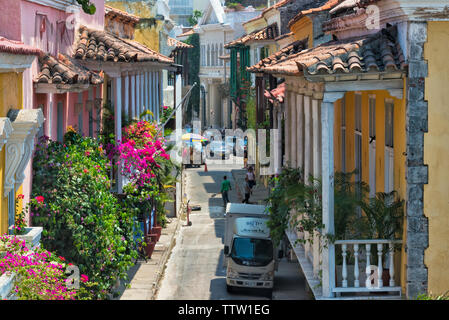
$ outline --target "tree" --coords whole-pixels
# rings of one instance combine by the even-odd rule
[[[92,14],[91,15],[95,14],[96,10],[96,9],[95,5],[90,2],[90,0],[76,0],[82,7],[83,11],[88,14]]]
[[[194,26],[198,24],[198,19],[202,17],[202,12],[198,10],[194,10],[193,14],[188,18],[188,23],[189,21],[190,26]]]

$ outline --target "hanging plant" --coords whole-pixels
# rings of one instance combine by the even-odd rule
[[[81,5],[84,12],[91,15],[95,14],[96,10],[96,8],[94,4],[89,0],[76,0],[78,4],[80,4]]]

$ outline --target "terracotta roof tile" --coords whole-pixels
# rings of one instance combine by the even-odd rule
[[[289,56],[274,63],[262,65],[259,64],[247,69],[252,72],[259,72],[283,74],[298,75],[302,72],[312,75],[327,74],[338,74],[376,72],[383,72],[403,70],[406,66],[405,59],[397,37],[397,27],[390,27],[379,32],[373,35],[339,41],[332,41],[310,49],[304,50],[298,53],[290,54]]]
[[[42,52],[40,49],[29,46],[19,41],[10,40],[6,38],[2,37],[0,37],[0,52],[7,53],[15,54],[28,55],[38,55]]]
[[[305,10],[300,11],[294,18],[289,21],[288,26],[289,28],[295,23],[301,19],[304,16],[314,13],[331,10],[333,8],[339,4],[342,0],[330,0],[325,3],[325,4],[321,6],[316,8],[312,8]]]
[[[80,36],[75,48],[75,52],[74,57],[78,59],[91,60],[121,62],[138,62],[155,61],[168,64],[173,63],[173,59],[165,56],[135,41],[127,39],[120,38],[106,31],[101,31],[95,30],[82,26],[80,29]]]
[[[193,27],[192,29],[185,32],[177,36],[177,38],[179,38],[189,36],[194,34],[195,33]]]
[[[120,10],[107,5],[105,5],[105,12],[106,16],[108,16],[112,18],[117,17],[129,22],[135,23],[135,24],[139,22],[140,18],[140,17],[137,16],[129,13],[125,11]]]
[[[63,84],[90,84],[97,85],[103,83],[103,78],[98,74],[80,65],[73,59],[60,53],[57,58],[53,57],[48,54],[41,54],[39,58],[40,72],[34,82],[40,83]]]
[[[284,82],[280,84],[274,89],[270,91],[266,90],[265,89],[264,96],[272,103],[274,103],[276,101],[283,104],[285,96],[286,83]]]
[[[191,45],[178,40],[170,37],[167,37],[167,45],[170,47],[174,47],[182,49],[185,48],[193,48],[193,46]]]
[[[244,45],[249,42],[252,41],[260,41],[271,40],[276,39],[279,33],[278,30],[277,23],[276,23],[271,24],[271,25],[259,30],[243,36],[237,39],[230,42],[223,47],[228,48],[240,45]]]
[[[261,60],[256,64],[248,68],[249,71],[254,72],[264,72],[266,68],[277,64],[281,62],[302,51],[305,47],[304,41],[295,41],[295,42],[275,53],[268,57]]]

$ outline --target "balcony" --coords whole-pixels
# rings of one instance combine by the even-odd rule
[[[297,233],[293,230],[287,230],[286,234],[310,288],[314,295],[316,300],[372,300],[401,299],[401,287],[396,284],[399,282],[395,268],[401,264],[395,262],[399,256],[395,254],[403,241],[385,240],[336,240],[333,245],[340,261],[337,262],[335,257],[327,264],[323,264],[321,245],[315,242],[311,245],[307,243],[294,245],[298,239],[308,239],[307,235]],[[335,279],[333,288],[327,288],[332,293],[332,297],[323,296],[323,282],[320,275],[324,269],[328,269]]]

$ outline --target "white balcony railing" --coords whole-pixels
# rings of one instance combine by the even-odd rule
[[[399,297],[401,296],[401,287],[396,285],[395,276],[395,272],[394,255],[397,247],[403,241],[383,240],[339,240],[334,243],[336,253],[340,250],[343,264],[339,265],[329,266],[330,268],[335,267],[336,273],[336,286],[331,290],[339,296],[343,293],[352,293],[357,295],[359,293],[370,293],[389,292],[394,294]],[[388,282],[384,283],[383,278],[389,278]],[[377,264],[373,263],[377,257]],[[349,260],[353,261],[352,265]]]

